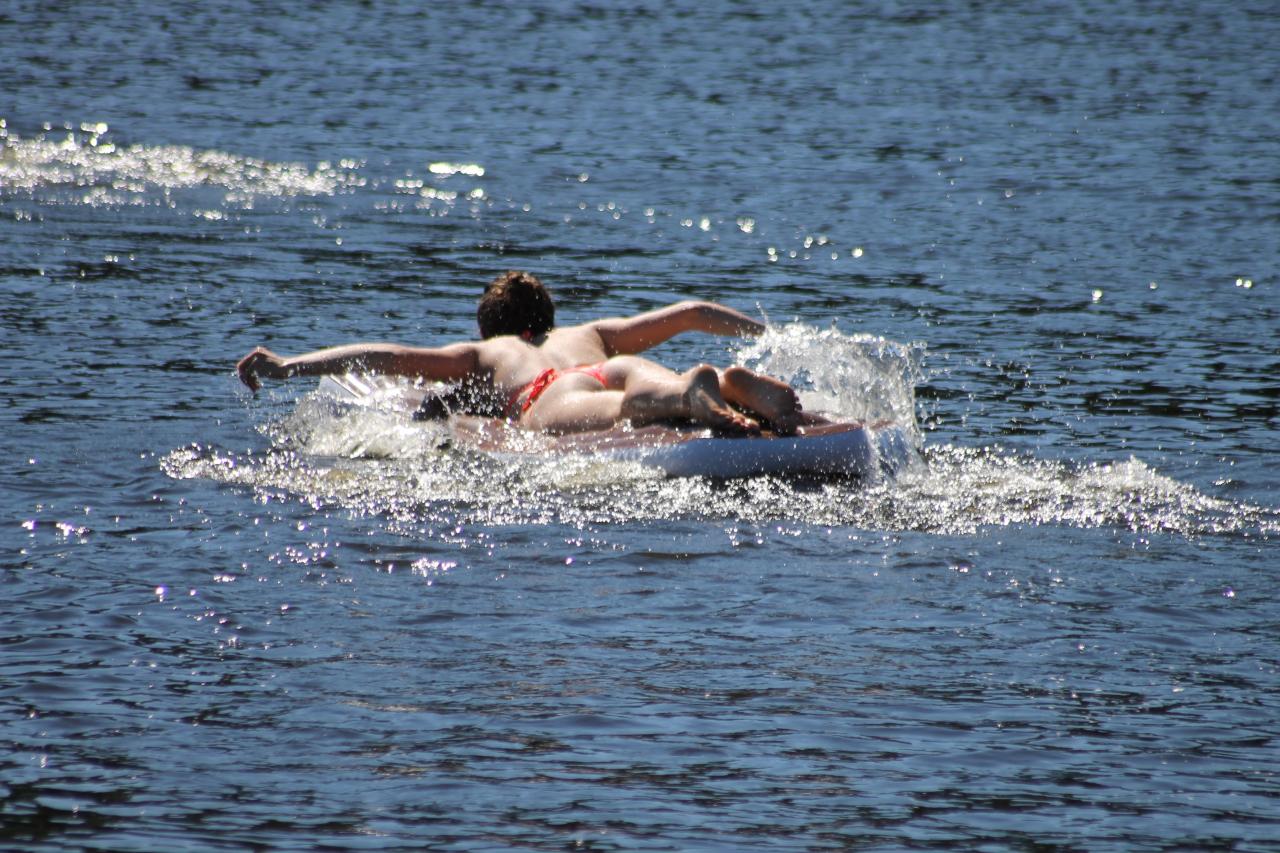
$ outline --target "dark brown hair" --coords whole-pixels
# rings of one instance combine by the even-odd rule
[[[481,337],[485,339],[503,335],[520,335],[527,332],[534,338],[551,330],[554,326],[554,307],[550,294],[542,283],[531,273],[513,270],[500,275],[488,284],[478,306],[477,316]]]

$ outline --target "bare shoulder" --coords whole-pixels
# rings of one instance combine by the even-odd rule
[[[496,365],[513,361],[526,355],[531,346],[519,338],[512,336],[499,336],[476,342],[469,342],[465,344],[473,350],[480,365],[490,368]]]
[[[540,347],[514,336],[498,336],[471,344],[477,354],[476,373],[486,376],[488,380],[500,387],[518,386],[529,381],[541,371],[547,368],[560,366]]]
[[[597,328],[597,322],[558,328],[550,332],[539,348],[558,366],[577,366],[593,363],[607,359],[611,354],[608,350]]]

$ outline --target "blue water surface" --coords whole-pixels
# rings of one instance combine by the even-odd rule
[[[1276,591],[1280,518],[1280,270],[1280,20],[1273,3],[789,3],[785,9],[738,3],[41,3],[19,0],[0,14],[0,546],[0,846],[23,850],[420,849],[443,850],[1273,850],[1280,838],[1280,599]],[[673,367],[744,360],[795,381],[807,395],[859,412],[905,411],[922,436],[921,464],[883,481],[667,479],[590,460],[496,459],[443,446],[433,432],[393,418],[334,419],[315,406],[308,385],[275,384],[253,399],[233,378],[235,360],[260,343],[287,354],[361,339],[427,344],[471,337],[482,283],[506,268],[529,268],[550,284],[565,323],[707,297],[768,318],[774,330],[761,344],[688,336],[652,353]]]

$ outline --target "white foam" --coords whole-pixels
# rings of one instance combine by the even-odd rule
[[[877,336],[861,334],[846,334],[833,327],[821,330],[798,322],[779,327],[770,326],[765,334],[743,347],[737,355],[745,366],[787,381],[800,391],[802,404],[809,410],[833,413],[844,419],[868,422],[891,421],[907,426],[918,446],[920,437],[915,410],[915,388],[922,376],[920,363],[924,350],[923,343],[904,344]]]
[[[717,487],[699,479],[663,480],[641,466],[594,461],[582,457],[493,456],[452,447],[442,426],[410,421],[400,404],[381,410],[341,405],[325,395],[311,394],[262,428],[273,444],[268,451],[241,455],[201,448],[176,450],[165,459],[165,470],[174,477],[198,477],[287,492],[314,503],[335,503],[361,513],[379,514],[416,524],[470,524],[619,523],[696,517],[849,526],[863,529],[967,534],[984,528],[1054,526],[1192,536],[1224,534],[1266,538],[1280,534],[1280,511],[1216,498],[1159,472],[1137,457],[1123,461],[1043,460],[998,447],[925,446],[921,462],[884,481],[805,483],[764,476]],[[912,409],[922,347],[795,324],[770,331],[741,352],[744,363],[802,385],[806,404],[853,418],[891,418],[915,426]]]
[[[299,163],[273,162],[215,150],[176,145],[118,144],[108,140],[106,125],[93,125],[86,131],[50,131],[26,139],[7,129],[0,129],[0,186],[34,192],[61,188],[74,192],[81,202],[92,205],[164,203],[164,192],[201,187],[223,189],[227,203],[246,205],[256,196],[286,198],[304,195],[329,195],[365,183],[357,170],[360,164],[345,160],[336,167],[324,162],[312,168]],[[208,217],[208,210],[197,213]]]

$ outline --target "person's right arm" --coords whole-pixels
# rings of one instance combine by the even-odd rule
[[[467,378],[479,372],[478,352],[475,344],[459,343],[437,348],[419,348],[390,344],[355,344],[324,349],[293,357],[282,357],[263,347],[258,347],[239,361],[237,371],[241,381],[255,392],[259,386],[259,378],[284,379],[296,376],[315,376],[360,371],[389,375],[411,376],[436,381],[455,381]]]
[[[589,324],[599,335],[609,355],[638,353],[662,343],[678,334],[688,331],[697,331],[717,335],[740,336],[757,336],[765,331],[765,325],[732,308],[711,302],[690,300],[629,317],[605,319]]]

